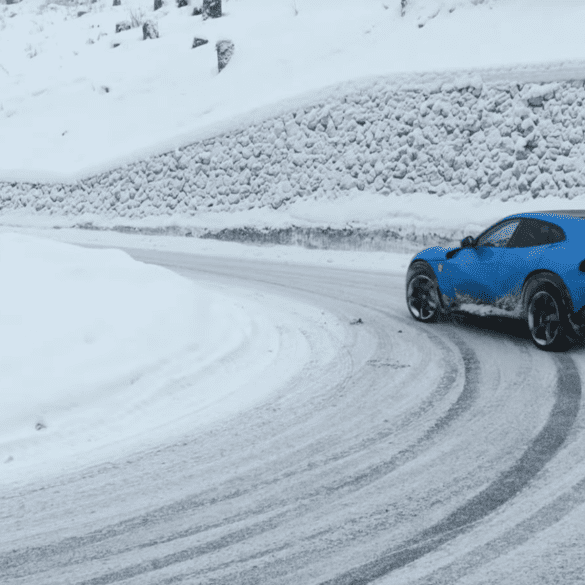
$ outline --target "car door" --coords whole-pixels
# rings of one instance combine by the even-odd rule
[[[474,246],[462,249],[448,261],[447,268],[452,286],[452,292],[459,303],[493,304],[502,295],[502,291],[505,287],[507,269],[502,269],[502,265],[510,266],[506,258],[508,250],[507,246],[520,222],[519,217],[498,223],[479,236]]]

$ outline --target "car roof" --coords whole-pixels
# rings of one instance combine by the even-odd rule
[[[550,221],[561,227],[569,238],[582,240],[585,236],[585,224],[581,223],[585,221],[585,210],[580,210],[555,210],[535,212],[526,212],[508,216],[506,219],[519,218],[533,218],[545,221]]]
[[[544,220],[553,221],[560,225],[567,223],[574,223],[576,219],[577,221],[585,219],[585,210],[580,210],[554,210],[535,212],[526,212],[512,215],[508,218],[519,217],[534,218]]]

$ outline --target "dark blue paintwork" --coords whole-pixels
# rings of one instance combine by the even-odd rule
[[[524,284],[533,274],[544,271],[557,275],[564,283],[570,307],[576,313],[585,306],[585,273],[578,269],[585,256],[585,210],[573,211],[556,211],[520,214],[508,216],[475,238],[474,246],[459,249],[435,247],[424,250],[416,255],[412,261],[425,260],[432,268],[437,278],[444,305],[453,308],[466,303],[490,305],[515,313],[521,310],[521,295]],[[480,245],[493,231],[509,230],[512,236],[504,247]],[[450,251],[456,251],[452,258],[446,257]],[[548,238],[552,243],[541,243]],[[531,244],[538,240],[538,245]]]

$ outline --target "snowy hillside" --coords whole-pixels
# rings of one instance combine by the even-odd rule
[[[36,177],[114,166],[126,156],[159,152],[216,133],[218,126],[256,110],[351,79],[404,72],[507,66],[583,59],[581,27],[585,9],[578,1],[512,0],[507,2],[466,0],[409,0],[402,18],[400,0],[223,0],[224,17],[206,20],[192,15],[196,2],[180,8],[170,0],[155,12],[152,0],[121,0],[121,6],[112,6],[112,1],[25,0],[14,4],[0,4],[0,176],[14,176],[14,171],[42,171]],[[215,44],[224,38],[233,41],[236,51],[227,68],[218,75]],[[140,23],[150,19],[158,25],[160,38],[145,41],[140,26],[116,33],[118,22]],[[194,37],[210,41],[206,44],[192,49]]]

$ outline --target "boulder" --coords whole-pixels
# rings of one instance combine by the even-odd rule
[[[229,40],[221,40],[216,43],[216,48],[218,60],[218,72],[221,72],[227,65],[231,59],[233,55],[235,48],[234,43]]]
[[[121,4],[121,0],[113,0],[113,6],[120,6]]]
[[[192,48],[196,48],[203,45],[208,43],[208,40],[206,39],[195,37],[193,41]]]
[[[202,15],[203,19],[212,18],[218,18],[222,16],[222,9],[221,0],[203,0],[202,9]]]
[[[159,33],[157,24],[153,21],[149,20],[144,22],[142,26],[143,36],[143,40],[159,38]]]

